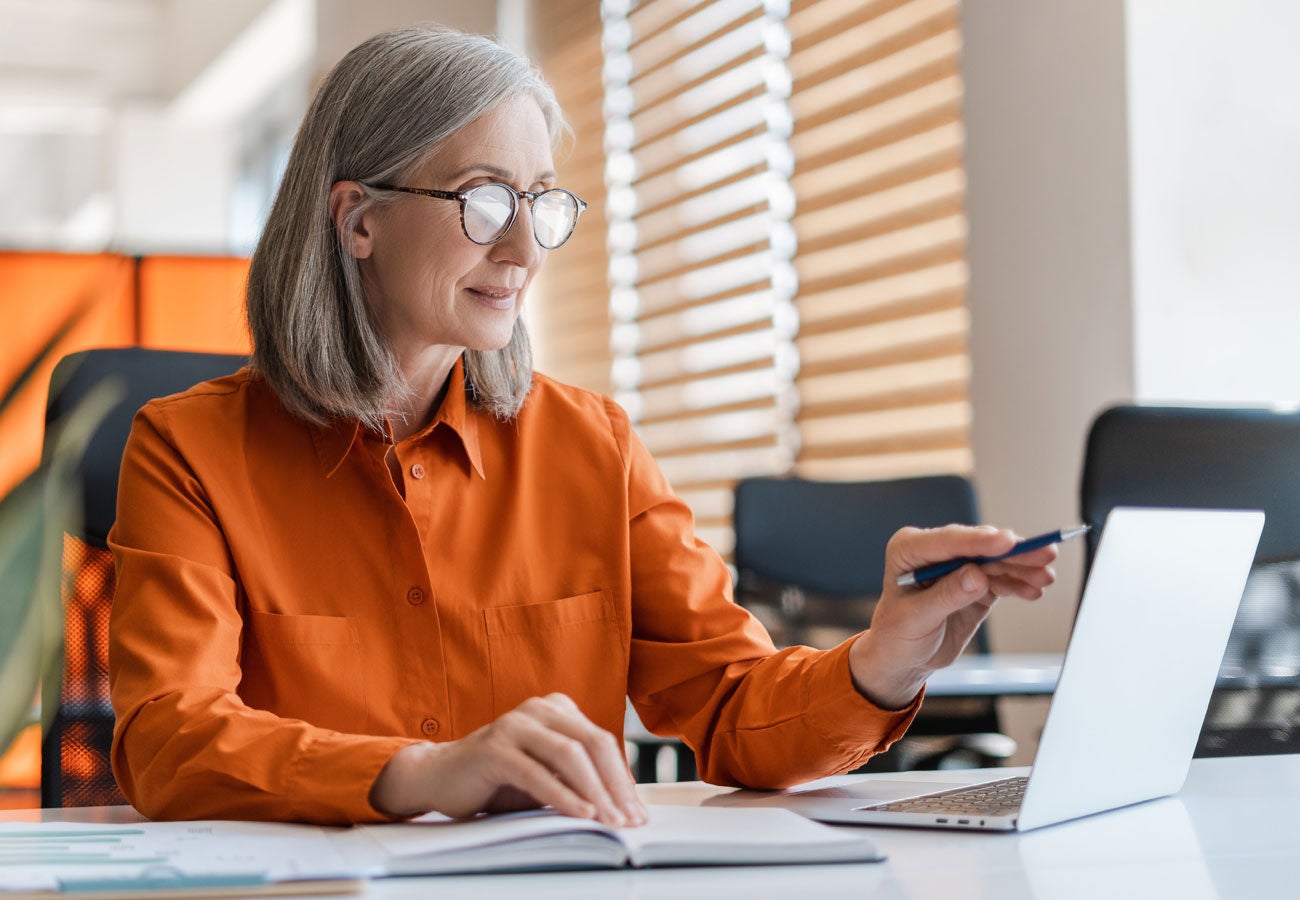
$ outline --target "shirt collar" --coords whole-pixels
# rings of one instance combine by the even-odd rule
[[[441,426],[446,426],[459,438],[469,462],[480,478],[485,478],[481,457],[478,428],[479,412],[470,407],[465,384],[464,359],[463,354],[455,363],[449,375],[446,393],[435,417],[428,426],[411,439],[421,441],[427,440]]]
[[[441,426],[445,426],[457,436],[473,469],[480,478],[485,478],[481,455],[478,431],[478,412],[469,406],[465,386],[463,356],[454,365],[449,375],[446,394],[435,417],[426,428],[408,440],[425,441]],[[362,427],[357,420],[349,420],[313,428],[313,438],[319,458],[328,478],[338,469],[354,444],[359,441],[370,441],[380,445],[392,444],[391,433],[376,434]]]

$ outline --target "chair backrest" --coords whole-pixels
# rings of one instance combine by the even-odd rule
[[[109,762],[113,717],[108,694],[107,667],[108,620],[115,583],[113,561],[105,540],[116,517],[117,485],[122,455],[136,410],[152,399],[183,391],[197,383],[234,372],[248,361],[244,356],[125,348],[86,351],[63,358],[54,371],[46,413],[46,432],[101,382],[114,378],[125,390],[125,395],[98,425],[77,472],[83,499],[83,516],[64,537],[62,592],[65,606],[65,671],[54,719],[43,740],[42,773],[42,806],[51,807],[125,804],[112,775]]]
[[[971,482],[957,475],[942,475],[878,481],[830,482],[791,477],[742,479],[735,487],[733,520],[735,531],[734,560],[738,575],[738,599],[762,612],[762,595],[777,595],[784,619],[843,619],[843,627],[864,627],[863,606],[837,601],[878,597],[885,572],[885,547],[891,535],[903,526],[934,527],[951,523],[973,524],[979,521],[975,495]],[[796,626],[787,643],[801,642],[805,637]],[[979,650],[988,646],[981,632]]]
[[[1120,406],[1103,411],[1093,422],[1087,440],[1080,494],[1082,519],[1096,526],[1117,505],[1195,508],[1256,508],[1266,511],[1264,530],[1221,669],[1221,679],[1234,679],[1241,685],[1220,688],[1212,701],[1196,752],[1200,756],[1300,752],[1300,729],[1296,722],[1300,701],[1300,413],[1254,408],[1220,408]],[[1096,529],[1088,536],[1087,564],[1090,568],[1099,535]]]
[[[867,626],[885,577],[885,548],[890,537],[903,526],[934,527],[952,523],[975,524],[979,521],[974,489],[966,478],[945,475],[874,481],[828,482],[794,478],[747,478],[736,484],[734,512],[737,601],[759,617],[779,645],[806,644],[828,648]],[[909,730],[908,738],[873,759],[866,768],[883,771],[962,764],[963,754],[974,753],[975,765],[996,765],[1014,750],[1014,742],[1002,736],[996,701],[988,696],[949,698],[928,696]],[[987,654],[990,643],[983,627],[971,641],[970,651]]]

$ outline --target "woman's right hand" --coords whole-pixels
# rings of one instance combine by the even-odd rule
[[[434,811],[455,817],[549,806],[566,815],[595,819],[611,827],[642,825],[648,820],[615,737],[591,722],[569,697],[559,693],[528,699],[510,712],[458,741],[409,745],[393,755],[373,785],[369,799],[376,810],[397,817]]]

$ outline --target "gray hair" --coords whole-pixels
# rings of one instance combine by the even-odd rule
[[[364,295],[359,262],[341,242],[364,211],[392,200],[389,192],[368,190],[337,231],[328,210],[330,188],[337,182],[400,183],[423,165],[440,142],[504,101],[523,94],[534,96],[541,107],[554,145],[567,130],[552,91],[531,62],[486,37],[438,27],[411,26],[376,35],[349,52],[326,77],[298,130],[287,168],[251,262],[247,292],[247,313],[253,344],[252,364],[292,414],[320,425],[336,419],[356,419],[378,431],[412,393]],[[532,360],[528,336],[521,317],[507,345],[499,350],[465,352],[465,379],[468,402],[504,420],[517,416],[531,386]]]

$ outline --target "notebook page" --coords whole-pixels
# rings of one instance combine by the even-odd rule
[[[641,828],[617,829],[618,837],[628,846],[631,863],[636,866],[675,865],[713,865],[881,860],[883,856],[873,842],[860,833],[825,826],[783,809],[747,809],[649,805],[650,822]]]
[[[452,819],[433,813],[408,822],[359,826],[333,836],[343,856],[355,863],[368,859],[393,874],[406,874],[503,869],[522,866],[539,867],[618,866],[624,863],[625,852],[611,830],[593,821],[562,816],[549,809],[487,816],[470,819]]]

